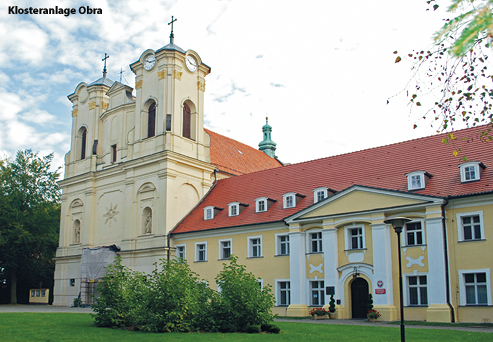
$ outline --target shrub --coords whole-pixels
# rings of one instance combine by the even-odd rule
[[[255,325],[251,325],[246,327],[246,332],[249,333],[260,333],[261,330],[259,326]]]
[[[270,324],[262,324],[260,328],[261,328],[261,331],[267,332],[271,331],[269,330],[274,326]]]
[[[121,264],[121,257],[116,258],[116,264],[108,266],[106,274],[98,284],[99,297],[95,298],[92,308],[95,313],[95,322],[96,326],[108,327],[113,326],[134,326],[142,324],[145,315],[148,299],[148,289],[145,276],[138,272],[133,271]]]
[[[335,301],[334,296],[332,293],[330,298],[329,305],[329,312],[334,313],[336,310],[335,305]]]
[[[208,327],[209,308],[212,295],[212,291],[205,282],[201,281],[196,273],[192,272],[187,264],[174,259],[169,261],[163,260],[156,267],[149,279],[150,285],[149,296],[153,299],[149,301],[144,328],[147,330],[157,332],[183,332],[194,331]]]
[[[237,256],[231,256],[229,265],[224,264],[223,269],[216,278],[216,283],[220,286],[221,290],[211,303],[211,314],[215,323],[222,326],[226,321],[237,327],[238,331],[244,332],[248,326],[254,325],[258,326],[273,321],[274,317],[271,310],[275,301],[271,287],[268,285],[261,288],[259,283],[253,274],[246,271],[246,266],[237,264]]]
[[[279,334],[280,333],[280,329],[279,327],[275,325],[271,325],[270,329],[269,330],[270,334],[271,333]]]

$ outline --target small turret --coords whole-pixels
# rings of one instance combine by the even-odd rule
[[[275,158],[276,143],[275,142],[271,140],[271,134],[272,128],[268,123],[268,117],[266,117],[266,124],[262,127],[263,133],[263,141],[259,143],[259,150],[260,150],[265,153],[269,156],[273,158]]]

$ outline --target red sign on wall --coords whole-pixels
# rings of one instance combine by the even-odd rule
[[[386,294],[386,289],[384,288],[382,289],[375,289],[375,294]]]

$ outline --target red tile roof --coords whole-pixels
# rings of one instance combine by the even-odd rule
[[[493,191],[493,142],[483,142],[478,137],[485,126],[458,131],[454,134],[471,138],[466,141],[459,139],[453,140],[449,146],[441,142],[448,134],[441,134],[394,144],[272,169],[220,180],[199,205],[172,232],[180,233],[279,221],[313,204],[313,188],[325,187],[339,191],[358,185],[407,192],[407,173],[415,171],[425,171],[432,175],[425,189],[412,193],[444,197],[460,196]],[[469,160],[482,162],[486,166],[479,181],[461,184],[459,166],[463,161],[452,155],[453,150],[460,150]],[[228,217],[228,210],[221,211],[214,219],[205,221],[203,208],[211,205],[226,209],[229,202],[239,202],[249,204],[237,217]],[[282,195],[289,192],[296,192],[305,196],[295,208],[283,209]],[[267,197],[277,200],[267,212],[255,213],[255,200],[259,197]]]
[[[204,129],[207,134],[209,134],[211,140],[210,145],[210,149],[211,163],[217,166],[221,171],[235,175],[240,175],[278,167],[283,165],[279,161],[271,157],[259,150],[219,134],[206,129]]]

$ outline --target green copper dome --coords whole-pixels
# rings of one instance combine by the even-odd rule
[[[259,143],[259,150],[263,151],[265,153],[269,156],[273,158],[275,158],[276,143],[275,142],[271,140],[271,136],[272,128],[268,123],[268,118],[266,118],[266,124],[262,127],[263,135],[263,139],[264,140]]]

